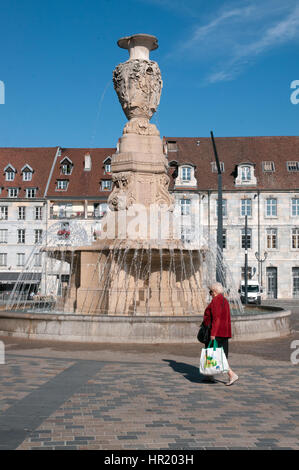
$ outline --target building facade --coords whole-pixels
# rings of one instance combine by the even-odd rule
[[[45,238],[54,232],[58,244],[77,230],[78,241],[91,243],[101,231],[102,218],[108,210],[107,199],[112,189],[111,160],[117,149],[56,148],[0,148],[0,300],[6,300],[13,290],[20,272],[28,271],[25,279],[31,279],[30,286],[36,284],[35,293],[40,287],[44,252],[38,251],[38,246],[45,243]],[[244,275],[245,243],[245,217],[247,215],[248,277],[259,281],[263,288],[263,298],[299,298],[299,137],[232,137],[215,139],[222,172],[223,208],[223,251],[225,264],[238,288]],[[208,245],[212,250],[216,250],[217,215],[217,171],[211,139],[196,137],[192,138],[164,137],[164,151],[169,162],[170,191],[174,195],[177,210],[181,216],[181,237],[187,246]],[[53,266],[53,274],[57,281],[53,285],[57,291],[68,278],[68,269],[67,265],[58,273]],[[24,295],[29,296],[30,292],[24,288]]]
[[[222,173],[223,207],[223,252],[227,267],[230,271],[237,287],[244,278],[245,240],[245,218],[247,214],[248,270],[248,277],[259,281],[263,288],[263,298],[299,298],[299,137],[239,137],[237,138],[215,138]],[[207,138],[165,138],[165,149],[167,153],[170,167],[171,189],[175,195],[177,203],[182,206],[182,213],[198,211],[201,230],[202,243],[215,246],[217,227],[217,207],[218,193],[216,164],[211,139]],[[191,244],[196,234],[189,229],[188,236]]]

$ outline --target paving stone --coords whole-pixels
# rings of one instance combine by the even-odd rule
[[[76,353],[76,344],[67,353],[60,353],[57,345],[54,350],[40,348],[34,349],[26,357],[26,351],[16,354],[7,353],[7,367],[0,369],[1,390],[0,399],[3,410],[0,416],[0,449],[15,448],[27,450],[54,449],[103,449],[107,450],[140,449],[188,450],[205,449],[299,449],[299,416],[298,411],[299,397],[298,369],[284,361],[280,362],[270,357],[263,359],[249,354],[231,353],[232,366],[239,372],[240,380],[232,387],[225,387],[223,383],[209,384],[202,382],[198,374],[197,357],[178,355],[180,348],[184,351],[185,346],[177,346],[172,357],[163,353],[148,357],[139,353],[145,346],[135,345],[136,354],[125,351],[115,359],[115,354],[101,361],[87,344],[85,353]],[[276,348],[269,342],[269,348]],[[50,352],[55,358],[49,356]]]

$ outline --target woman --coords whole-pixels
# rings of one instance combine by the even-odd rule
[[[231,336],[231,329],[230,308],[229,303],[223,295],[224,291],[222,284],[216,282],[210,288],[210,295],[212,296],[212,300],[205,310],[203,322],[207,326],[211,325],[211,340],[216,340],[220,348],[222,346],[226,356],[228,359],[228,341]],[[238,376],[230,368],[228,372],[229,382],[225,384],[229,386],[238,380]],[[207,349],[208,344],[204,345]]]

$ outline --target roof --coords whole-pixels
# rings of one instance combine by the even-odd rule
[[[26,188],[37,188],[36,198],[41,198],[43,197],[52,165],[58,147],[50,147],[48,148],[0,148],[0,188],[2,188],[0,195],[0,200],[7,197],[7,188],[20,188],[18,198],[26,198]],[[28,164],[33,170],[32,181],[23,181],[22,170]],[[13,181],[6,181],[5,176],[5,168],[9,165],[13,166],[16,171],[15,176]]]
[[[63,148],[60,155],[56,160],[47,193],[47,197],[68,198],[72,198],[76,197],[81,198],[87,197],[98,198],[102,197],[107,198],[111,191],[101,191],[101,186],[100,182],[103,180],[111,180],[111,173],[105,173],[104,162],[108,156],[112,156],[116,152],[116,148]],[[66,175],[62,174],[61,169],[61,163],[66,157],[70,159],[73,165],[71,175]],[[67,189],[62,191],[57,191],[57,180],[67,180],[69,183]],[[84,170],[85,154],[89,154],[91,158],[91,171]]]
[[[299,172],[289,172],[286,165],[287,161],[299,161],[299,136],[270,136],[266,137],[214,137],[220,162],[224,162],[224,172],[222,176],[223,190],[243,190],[241,186],[236,187],[234,183],[236,172],[236,166],[245,162],[250,162],[255,165],[255,175],[257,179],[257,185],[250,186],[246,185],[245,189],[276,190],[299,190]],[[205,137],[164,137],[165,141],[177,142],[177,151],[168,152],[168,162],[177,160],[180,165],[193,163],[196,167],[195,173],[199,190],[216,190],[218,183],[217,173],[212,173],[211,164],[215,159],[211,138]],[[275,172],[264,172],[261,165],[265,161],[274,161]],[[170,188],[174,188],[174,181],[172,177]]]

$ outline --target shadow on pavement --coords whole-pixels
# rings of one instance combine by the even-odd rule
[[[213,385],[213,382],[211,382],[204,376],[200,374],[199,369],[199,368],[192,365],[181,362],[178,362],[174,360],[164,359],[163,360],[163,361],[168,363],[168,364],[174,371],[179,373],[183,375],[185,379],[191,382],[196,383],[200,383],[209,384]],[[223,382],[220,380],[216,379],[216,382]]]

